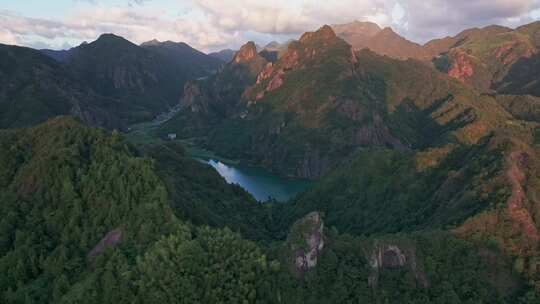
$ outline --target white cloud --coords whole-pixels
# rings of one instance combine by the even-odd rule
[[[391,18],[388,12],[393,6],[394,0],[342,0],[338,2],[322,0],[303,0],[299,1],[283,0],[264,1],[258,0],[194,0],[193,2],[205,15],[210,23],[227,31],[250,30],[263,33],[286,34],[299,34],[306,31],[315,29],[324,24],[330,24],[346,22],[354,20],[370,20],[377,21],[385,25],[390,23]]]
[[[139,43],[153,39],[180,41],[185,41],[200,49],[217,48],[226,46],[232,41],[236,42],[234,33],[228,33],[214,27],[206,22],[179,18],[173,19],[161,17],[166,14],[163,11],[129,7],[111,7],[95,6],[90,9],[74,11],[63,20],[59,21],[39,18],[31,18],[6,11],[0,11],[0,28],[5,30],[0,31],[0,42],[11,44],[34,45],[42,45],[44,41],[48,41],[50,47],[62,47],[67,39],[76,43],[93,40],[103,33],[114,33],[134,42]]]
[[[137,43],[152,39],[182,41],[202,50],[213,50],[229,47],[237,47],[249,39],[264,43],[276,37],[284,39],[297,36],[306,31],[313,30],[324,24],[344,23],[354,20],[367,20],[375,22],[382,26],[391,26],[407,38],[421,42],[437,37],[456,33],[468,27],[495,24],[514,26],[531,21],[540,14],[531,14],[540,10],[540,0],[342,0],[338,1],[318,0],[178,0],[178,11],[184,12],[177,15],[171,14],[171,7],[163,8],[158,4],[158,0],[136,1],[132,0],[121,6],[106,5],[104,1],[95,0],[92,5],[76,6],[68,10],[62,19],[33,18],[25,15],[0,10],[0,42],[27,45],[39,45],[46,43],[53,47],[61,47],[68,43],[73,45],[86,40],[92,40],[105,32],[113,32]]]
[[[400,4],[403,6],[405,13],[402,23],[397,26],[401,33],[412,39],[418,40],[423,42],[427,40],[448,35],[454,35],[467,28],[474,27],[480,27],[493,24],[497,24],[510,26],[514,26],[533,20],[528,14],[534,9],[540,7],[540,0],[432,0],[428,1],[406,0],[400,0]],[[407,23],[407,27],[401,26]]]
[[[0,43],[16,45],[17,44],[19,44],[19,42],[15,35],[12,32],[5,29],[0,29]]]

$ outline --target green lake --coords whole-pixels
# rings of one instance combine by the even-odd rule
[[[200,147],[188,140],[178,140],[187,150],[190,155],[195,159],[211,166],[229,183],[239,185],[261,202],[265,202],[271,198],[282,202],[286,201],[307,189],[313,182],[301,179],[294,179],[278,176],[261,167],[247,166],[240,164],[236,161],[223,158],[216,154]],[[174,109],[169,113],[164,114],[152,121],[131,126],[127,135],[131,142],[137,145],[160,142],[164,140],[156,136],[154,132],[157,127],[173,115],[179,109]]]
[[[281,177],[271,173],[263,168],[257,167],[246,166],[238,164],[234,164],[224,163],[219,160],[213,159],[202,159],[198,158],[198,160],[211,166],[229,183],[233,184],[237,184],[254,196],[257,200],[262,202],[266,201],[270,198],[283,202],[293,197],[306,189],[312,182],[307,180],[293,179]]]

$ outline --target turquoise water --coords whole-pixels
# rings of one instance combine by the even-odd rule
[[[306,189],[312,183],[306,180],[292,179],[280,177],[262,168],[256,167],[228,164],[213,159],[205,160],[199,160],[215,168],[220,175],[229,183],[233,184],[237,184],[255,197],[259,201],[266,201],[270,198],[280,201],[285,201]]]

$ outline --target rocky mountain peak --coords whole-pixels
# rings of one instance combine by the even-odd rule
[[[254,42],[253,41],[249,41],[241,47],[239,51],[237,51],[234,57],[234,61],[235,63],[239,63],[249,61],[259,55],[257,53],[257,48]]]
[[[391,27],[387,27],[383,28],[380,32],[380,35],[397,35],[392,29]]]
[[[112,47],[137,47],[137,45],[136,45],[122,37],[111,33],[106,33],[99,36],[98,39],[92,42],[87,44],[87,46],[99,47],[103,47],[107,48]]]
[[[354,22],[344,24],[340,24],[332,25],[333,30],[339,35],[360,35],[364,36],[371,37],[381,31],[381,28],[376,23],[370,22],[352,21]]]
[[[300,37],[300,42],[302,43],[306,43],[312,41],[317,41],[321,40],[323,41],[332,40],[336,38],[338,38],[337,37],[333,29],[328,25],[325,25],[321,27],[321,28],[314,32],[307,32]]]
[[[96,41],[109,40],[123,40],[125,39],[120,36],[118,36],[112,33],[103,33],[105,34],[101,34]]]

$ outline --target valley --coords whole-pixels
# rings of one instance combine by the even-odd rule
[[[196,145],[193,140],[179,140],[179,143],[186,148],[187,154],[194,159],[212,167],[230,184],[237,184],[247,191],[259,202],[263,202],[275,200],[284,202],[307,189],[312,182],[305,180],[285,177],[274,174],[264,168],[242,164],[241,161],[224,158],[213,152]],[[159,127],[173,117],[181,109],[175,108],[158,116],[157,118],[151,121],[141,123],[128,127],[127,138],[136,146],[153,145],[169,141],[171,139],[160,138],[156,132]]]
[[[323,25],[294,39],[260,46],[254,41],[245,42],[237,51],[225,50],[207,55],[182,42],[152,40],[138,44],[113,34],[102,34],[95,40],[61,52],[0,44],[0,303],[241,303],[245,304],[408,303],[540,303],[540,97],[537,93],[538,72],[534,69],[540,48],[540,23],[535,22],[514,28],[499,26],[465,29],[455,35],[419,44],[402,37],[390,27],[359,21],[345,24]]]

